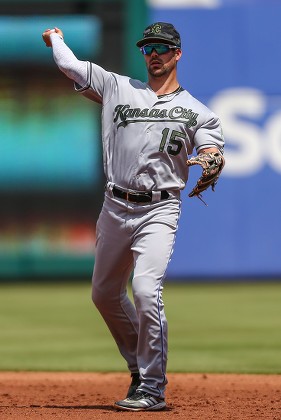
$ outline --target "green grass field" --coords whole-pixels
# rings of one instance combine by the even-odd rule
[[[166,312],[169,323],[169,350],[168,371],[173,372],[223,372],[246,373],[281,373],[281,283],[263,284],[223,284],[173,285],[169,283],[165,287],[164,296]],[[0,370],[126,371],[126,364],[120,355],[103,321],[91,302],[90,284],[68,284],[63,283],[42,284],[0,284]]]

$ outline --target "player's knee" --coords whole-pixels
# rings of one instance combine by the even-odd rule
[[[133,293],[135,304],[137,308],[138,312],[146,313],[150,311],[154,301],[155,302],[158,301],[160,297],[160,293],[155,288],[155,281],[152,279],[143,277],[143,278],[139,277],[133,280]]]
[[[106,293],[103,291],[93,287],[92,292],[92,300],[96,307],[99,308],[103,307],[103,306],[108,304],[109,298],[108,293]]]
[[[99,288],[93,287],[92,292],[92,300],[94,304],[101,312],[107,311],[113,311],[117,308],[116,307],[120,305],[120,298],[119,293],[115,295],[114,291],[101,288]]]

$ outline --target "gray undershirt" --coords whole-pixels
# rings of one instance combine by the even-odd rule
[[[54,60],[61,71],[66,74],[69,78],[73,80],[81,86],[85,86],[87,82],[87,62],[78,60],[77,58],[67,45],[66,45],[61,37],[56,33],[52,33],[50,36],[52,44],[53,54]]]

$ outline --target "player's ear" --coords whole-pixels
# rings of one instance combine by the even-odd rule
[[[182,50],[180,49],[176,49],[175,52],[175,56],[177,62],[181,57],[182,55]]]

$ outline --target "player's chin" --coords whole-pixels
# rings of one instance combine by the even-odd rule
[[[148,70],[150,75],[155,77],[159,77],[164,76],[162,75],[166,74],[166,72],[165,68],[161,67],[161,68],[154,66],[149,66]]]

